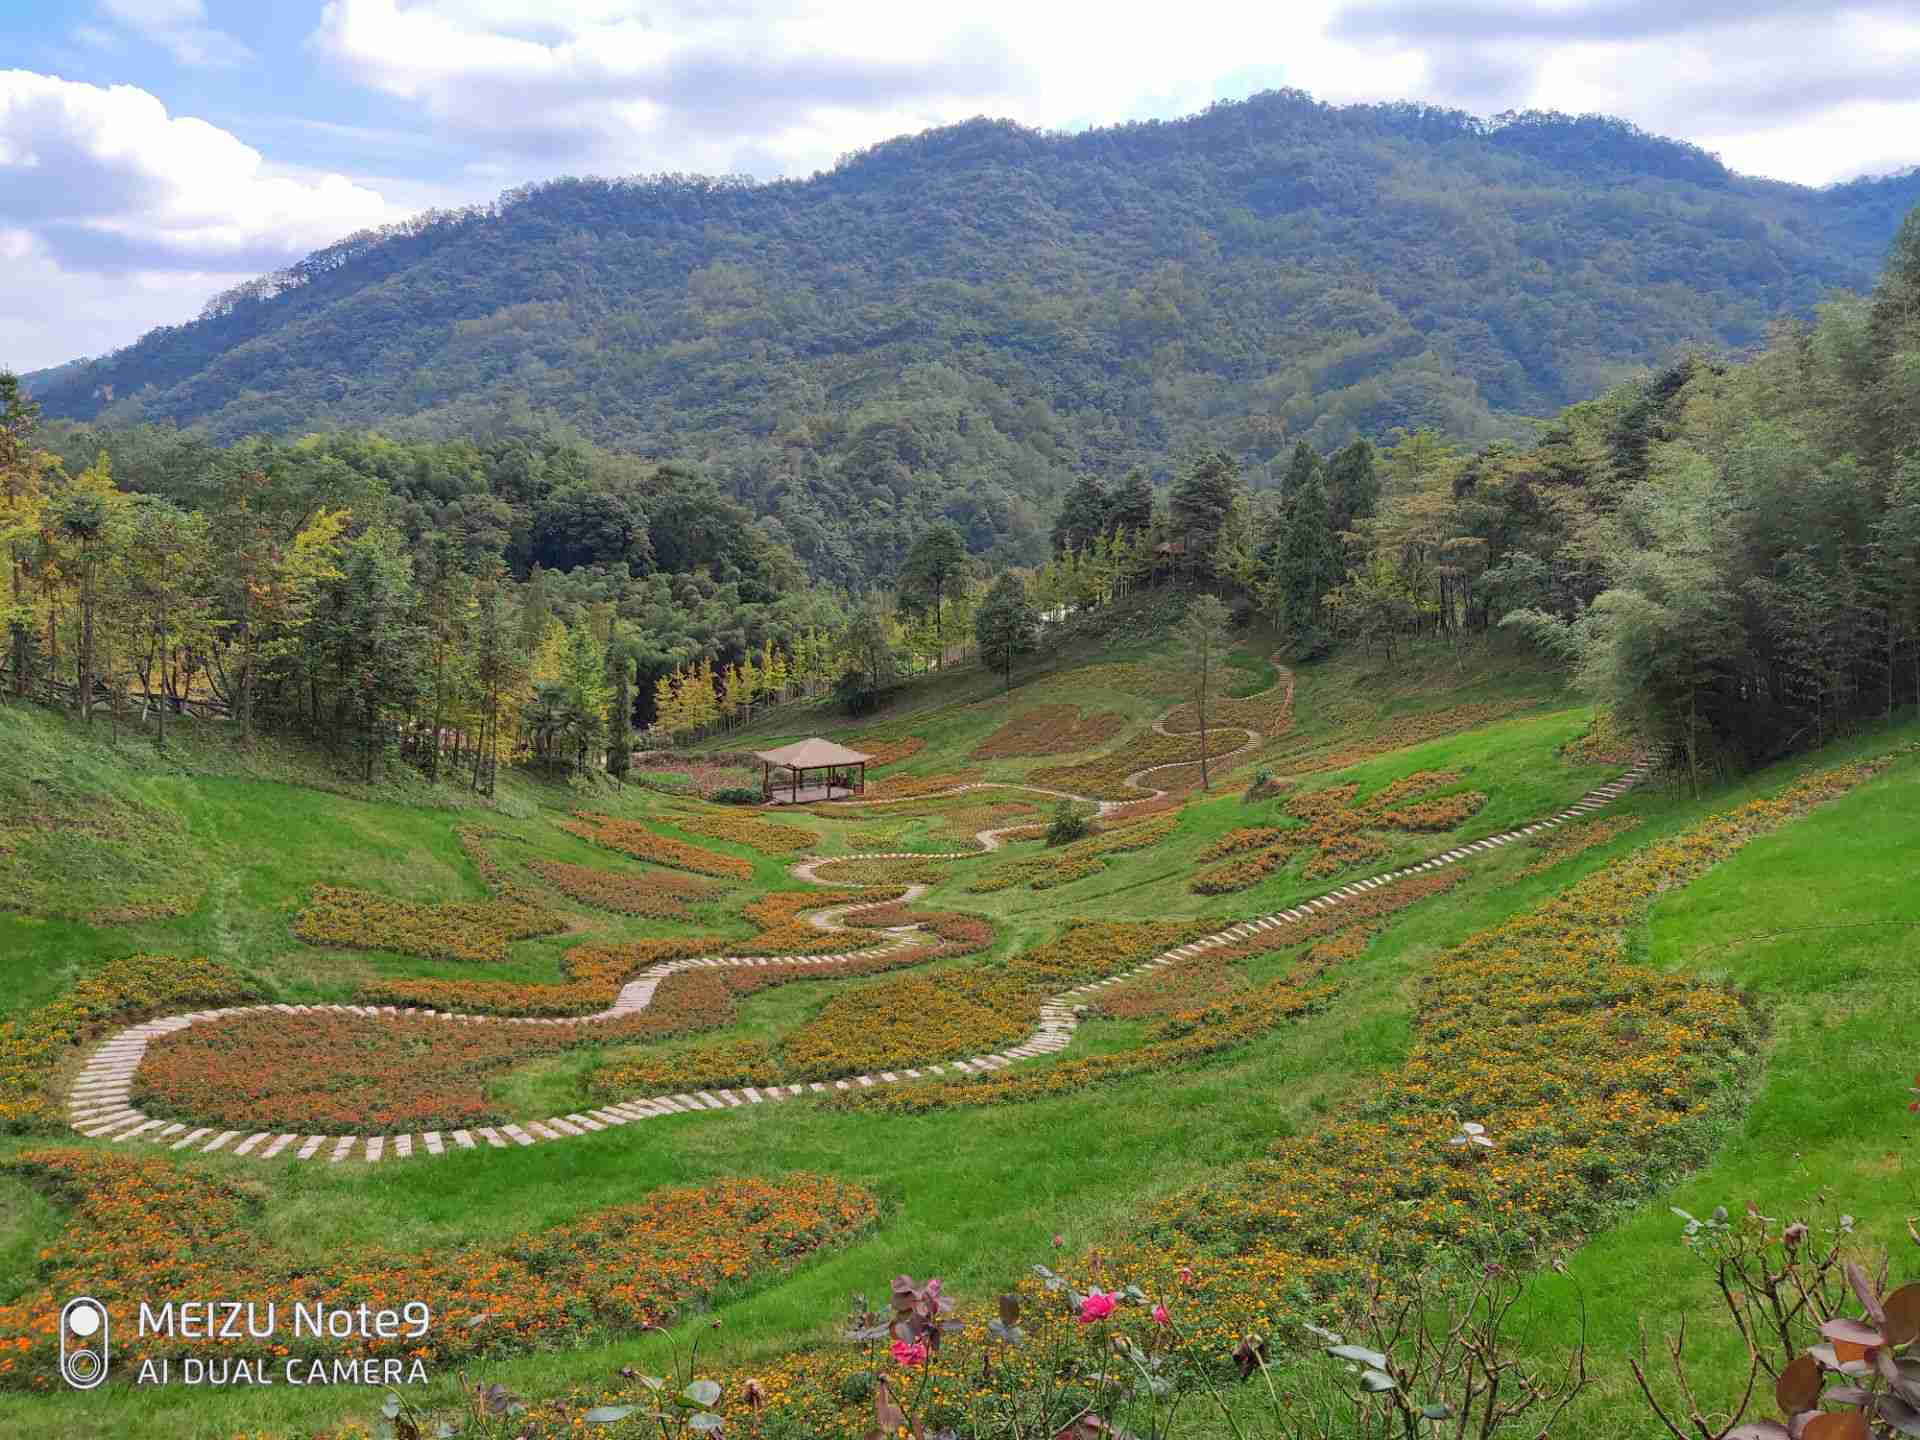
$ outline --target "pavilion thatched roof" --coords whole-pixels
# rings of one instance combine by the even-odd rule
[[[862,764],[872,759],[869,755],[852,750],[820,737],[812,737],[765,752],[757,752],[756,757],[770,764],[793,769],[809,769]]]

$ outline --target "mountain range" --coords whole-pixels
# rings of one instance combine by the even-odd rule
[[[849,506],[912,525],[951,517],[975,548],[1032,553],[1058,495],[1077,473],[1166,472],[1197,446],[1222,446],[1259,474],[1302,437],[1322,448],[1426,424],[1472,442],[1526,433],[1539,417],[1689,348],[1738,353],[1833,290],[1868,286],[1902,214],[1920,199],[1920,171],[1816,189],[1735,174],[1704,150],[1604,117],[1531,112],[1486,119],[1418,104],[1331,106],[1282,90],[1180,119],[1053,135],[983,119],[875,145],[810,178],[767,183],[673,175],[615,180],[565,178],[509,192],[494,203],[357,235],[214,299],[194,322],[156,330],[121,351],[26,377],[48,415],[101,426],[173,421],[220,441],[342,427],[447,437],[531,422],[603,447],[699,465],[805,553]]]

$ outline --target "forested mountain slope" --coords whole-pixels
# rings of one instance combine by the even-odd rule
[[[510,193],[493,205],[353,238],[215,301],[195,323],[159,330],[113,356],[28,377],[50,417],[203,423],[214,439],[342,426],[471,435],[507,419],[556,421],[601,444],[698,462],[828,576],[852,515],[908,530],[944,513],[975,548],[1032,559],[1054,500],[1074,471],[1161,470],[1191,442],[1221,445],[1259,465],[1303,437],[1321,447],[1425,423],[1473,440],[1511,432],[1686,344],[1750,347],[1779,314],[1806,311],[1832,287],[1865,287],[1881,263],[1899,215],[1920,197],[1920,173],[1817,191],[1733,175],[1703,151],[1600,118],[1530,115],[1489,122],[1417,105],[1327,107],[1289,90],[1186,118],[1055,137],[983,120],[881,144],[810,180],[763,185],[682,177],[559,181]]]

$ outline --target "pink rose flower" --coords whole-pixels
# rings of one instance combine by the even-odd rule
[[[1091,1324],[1110,1317],[1115,1308],[1115,1300],[1113,1296],[1096,1290],[1090,1293],[1084,1298],[1080,1309],[1079,1320],[1081,1324]]]
[[[1151,1318],[1156,1325],[1164,1327],[1170,1325],[1170,1316],[1164,1304],[1157,1304],[1152,1308]]]
[[[895,1340],[891,1346],[891,1354],[895,1362],[904,1367],[909,1367],[925,1364],[928,1354],[928,1348],[924,1343]]]

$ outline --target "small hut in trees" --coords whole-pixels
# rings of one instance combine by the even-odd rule
[[[817,736],[755,755],[764,762],[763,792],[766,802],[795,804],[834,799],[864,792],[865,769],[871,757]]]

